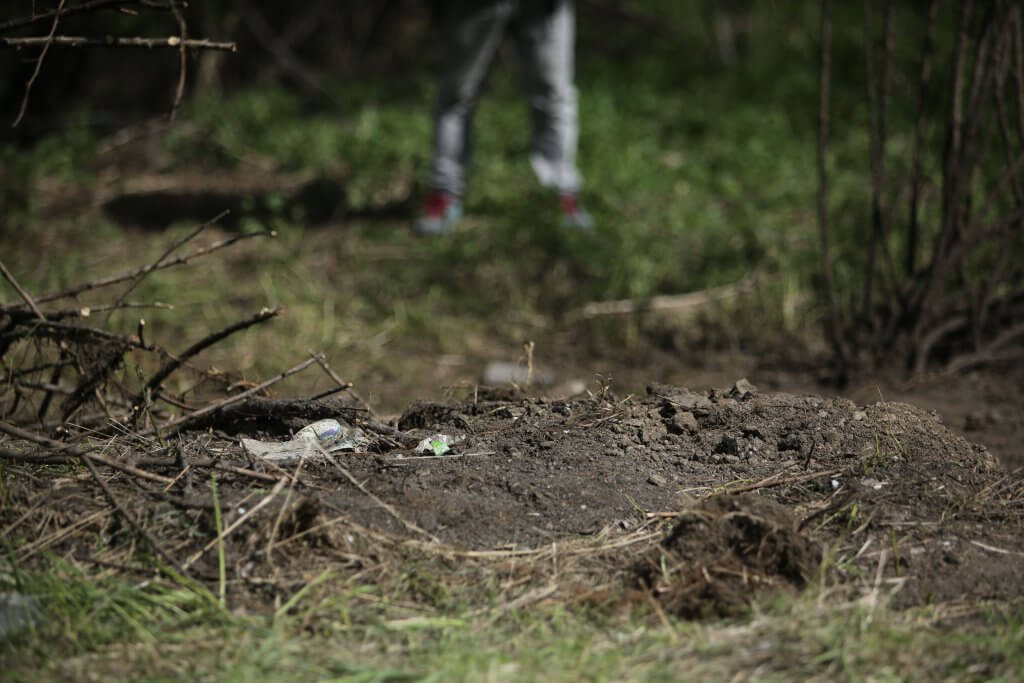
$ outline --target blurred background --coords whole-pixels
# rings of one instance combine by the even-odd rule
[[[183,99],[169,122],[181,76],[178,50],[50,46],[25,99],[41,48],[4,45],[0,51],[0,232],[4,263],[30,291],[41,294],[150,263],[193,227],[229,208],[232,213],[198,237],[197,245],[240,232],[277,231],[274,239],[252,239],[188,265],[149,274],[131,300],[172,303],[175,308],[145,311],[148,334],[173,351],[264,306],[283,306],[283,317],[219,344],[202,360],[244,381],[257,381],[322,350],[340,375],[383,412],[400,410],[409,400],[472,390],[498,362],[524,367],[528,341],[542,390],[567,394],[592,385],[596,374],[626,394],[653,380],[705,386],[748,375],[767,389],[960,371],[1011,364],[1019,355],[1024,307],[1019,166],[1024,119],[1019,2],[774,2],[770,0],[582,0],[577,3],[577,64],[585,199],[598,224],[593,234],[568,233],[528,167],[529,124],[511,44],[504,46],[491,71],[475,120],[476,162],[460,231],[438,240],[417,238],[408,230],[424,188],[430,150],[430,114],[442,49],[436,2],[397,0],[370,3],[312,0],[304,3],[207,1],[180,7],[188,37],[236,42],[238,51],[187,50]],[[180,34],[179,20],[161,3],[124,2],[62,18],[57,35],[166,37]],[[21,0],[0,11],[0,38],[46,37],[53,20],[12,24],[47,8]],[[115,329],[134,330],[141,313],[121,310],[106,321]],[[297,377],[285,392],[316,391],[330,381]],[[117,295],[100,291],[80,297],[76,305],[99,305]],[[0,302],[20,303],[12,289],[0,289]]]

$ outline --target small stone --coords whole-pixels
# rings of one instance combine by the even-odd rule
[[[646,445],[654,443],[658,441],[667,434],[667,430],[664,424],[659,420],[645,422],[638,432],[639,440]]]
[[[787,434],[781,438],[777,444],[777,449],[779,452],[788,451],[800,451],[802,448],[801,440],[798,434]]]
[[[730,392],[730,394],[741,397],[755,394],[757,391],[757,387],[750,382],[745,378],[741,378],[735,382]]]
[[[711,401],[705,396],[685,389],[680,392],[674,393],[668,398],[675,407],[683,410],[706,409],[711,406]]]
[[[862,410],[858,410],[853,413],[853,421],[860,421],[864,420],[866,416],[866,412]]]
[[[553,448],[556,442],[549,440],[545,440],[547,441],[543,441],[539,444],[540,448],[547,450]]]
[[[714,448],[714,452],[718,453],[734,455],[738,455],[739,451],[739,443],[735,437],[728,436],[724,436]]]
[[[657,474],[651,474],[648,479],[649,483],[655,486],[662,487],[668,485],[668,480],[664,476]]]
[[[680,434],[686,433],[695,434],[699,432],[699,425],[695,417],[692,412],[687,411],[677,413],[673,416],[670,428],[671,433]]]

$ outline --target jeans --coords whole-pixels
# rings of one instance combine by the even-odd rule
[[[434,115],[434,146],[430,181],[433,188],[462,196],[466,190],[467,173],[472,157],[472,119],[481,86],[496,52],[506,33],[513,37],[518,54],[523,89],[531,111],[532,137],[530,162],[541,184],[564,193],[575,193],[582,183],[575,161],[578,133],[578,108],[574,77],[575,20],[573,3],[569,0],[512,0],[490,1],[457,0],[448,3],[444,20],[447,52]]]

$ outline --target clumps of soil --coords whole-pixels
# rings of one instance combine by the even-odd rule
[[[661,543],[646,554],[635,569],[641,587],[652,592],[667,610],[679,616],[694,619],[735,616],[746,612],[753,592],[768,589],[801,589],[814,577],[820,565],[821,551],[819,545],[795,529],[796,522],[785,507],[765,497],[749,494],[717,495],[697,503],[680,514],[678,520]]]
[[[416,568],[417,581],[465,581],[462,588],[438,592],[481,604],[494,599],[511,610],[541,599],[572,599],[585,593],[629,595],[629,586],[641,585],[643,602],[688,618],[738,614],[760,591],[796,591],[822,580],[831,596],[884,596],[897,606],[956,600],[995,600],[1016,598],[1024,581],[1024,476],[998,468],[990,453],[946,429],[934,415],[899,402],[858,405],[843,399],[760,393],[747,382],[728,389],[700,391],[654,384],[644,396],[616,397],[609,392],[563,400],[479,389],[465,400],[415,405],[388,425],[342,402],[252,402],[207,413],[179,435],[173,448],[141,453],[136,434],[113,435],[103,440],[106,493],[91,479],[67,476],[65,455],[42,464],[15,440],[0,445],[28,475],[12,479],[0,519],[21,561],[51,551],[72,560],[131,566],[142,526],[198,580],[217,581],[217,535],[209,483],[216,469],[230,588],[264,602],[289,594],[326,569],[385,586]],[[239,444],[240,435],[277,439],[298,419],[333,417],[374,435],[367,452],[339,453],[284,467],[248,455]],[[417,452],[416,443],[437,433],[451,436],[452,450],[444,455]],[[110,500],[136,513],[133,527],[126,526]],[[480,585],[500,587],[489,598]],[[86,517],[94,527],[73,526]]]

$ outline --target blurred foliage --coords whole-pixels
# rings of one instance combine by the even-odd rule
[[[343,196],[350,243],[374,253],[396,249],[400,258],[376,262],[351,294],[378,324],[391,315],[430,321],[440,308],[483,315],[499,310],[562,312],[587,300],[677,293],[758,276],[764,292],[757,314],[765,324],[792,324],[792,301],[809,301],[808,320],[818,319],[818,240],[815,216],[819,9],[816,3],[604,0],[578,1],[578,83],[581,100],[580,164],[587,182],[585,199],[599,222],[595,236],[559,232],[552,199],[537,189],[525,157],[530,132],[510,45],[499,56],[476,115],[476,159],[464,230],[441,243],[414,242],[403,231],[423,188],[429,156],[433,77],[441,53],[430,3],[412,1],[366,4],[350,2],[276,3],[203,3],[189,8],[190,36],[238,40],[239,54],[190,54],[190,97],[155,152],[157,170],[212,172],[225,170],[312,174]],[[30,193],[34,177],[88,183],[104,162],[99,150],[124,126],[167,111],[178,71],[174,52],[74,51],[54,49],[34,90],[25,127],[0,133],[5,183],[1,194],[8,226],[39,211]],[[830,174],[835,276],[841,298],[851,306],[860,289],[870,217],[868,170],[869,116],[865,93],[864,18],[860,3],[836,3],[834,21]],[[892,185],[885,198],[894,206],[902,202],[915,107],[905,96],[892,101],[888,158]],[[142,13],[136,17],[106,13],[65,21],[79,33],[116,28],[122,34],[159,35],[177,30],[165,14]],[[894,61],[912,65],[923,38],[926,1],[896,7]],[[269,221],[301,249],[302,235],[311,236],[300,214],[283,212],[280,196],[267,199],[271,215],[242,216],[242,226]],[[0,61],[4,117],[15,110],[31,65],[23,57]],[[954,36],[949,22],[939,22],[934,106],[939,108]],[[943,129],[934,125],[927,131],[923,164],[927,187],[940,173]],[[900,72],[893,86],[899,94],[913,90],[913,79]],[[936,228],[936,201],[924,202],[922,216]]]

